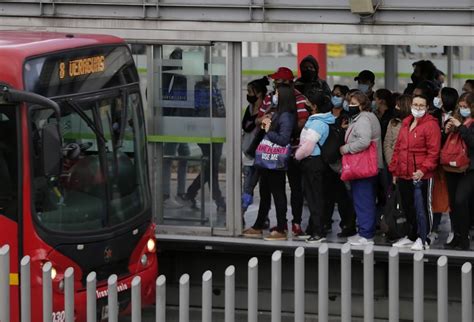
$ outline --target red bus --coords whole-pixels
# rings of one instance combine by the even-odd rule
[[[144,305],[154,302],[154,286],[158,268],[154,224],[152,219],[150,191],[147,172],[147,152],[144,117],[137,70],[128,47],[121,38],[101,35],[19,32],[0,32],[0,245],[9,244],[11,251],[11,271],[10,280],[12,321],[20,321],[19,286],[19,261],[27,254],[31,259],[31,318],[36,321],[42,317],[42,265],[49,261],[53,266],[53,322],[64,320],[63,276],[66,268],[73,267],[75,271],[75,295],[76,321],[86,321],[86,276],[93,271],[97,273],[97,319],[104,319],[107,315],[107,277],[112,274],[118,274],[119,305],[121,313],[129,310],[131,295],[131,280],[138,275],[142,281],[142,300]]]

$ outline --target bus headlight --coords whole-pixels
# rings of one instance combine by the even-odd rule
[[[155,251],[156,243],[152,238],[150,238],[147,243],[147,249],[149,253],[150,251],[150,253]]]
[[[148,262],[148,259],[146,254],[143,254],[141,257],[140,261],[143,266],[146,266]]]

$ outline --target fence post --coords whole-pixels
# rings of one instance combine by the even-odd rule
[[[392,247],[389,252],[389,322],[399,322],[399,251],[397,247]]]
[[[208,270],[208,271],[204,272],[202,276],[202,321],[206,321],[211,322],[212,320],[212,272]]]
[[[350,243],[347,243],[342,246],[341,251],[341,322],[351,322],[351,268],[351,247]]]
[[[318,321],[323,322],[328,322],[328,281],[329,277],[328,270],[328,247],[327,243],[324,243],[319,246],[318,253]]]
[[[277,250],[272,255],[272,273],[271,280],[272,278],[271,295],[271,317],[272,315],[271,322],[281,322],[281,270],[282,252]]]
[[[424,318],[424,307],[423,309],[424,301],[424,273],[423,252],[419,251],[414,254],[413,263],[414,272],[413,281],[414,289],[413,293],[414,315],[414,319],[413,317],[414,322],[423,322]]]
[[[235,267],[232,265],[226,269],[225,274],[225,322],[234,322],[235,318]]]
[[[179,322],[189,322],[189,280],[190,278],[188,274],[183,274],[180,279],[179,281],[180,285],[179,298]]]
[[[117,279],[118,279],[117,275],[113,274],[108,278],[108,321],[111,322],[118,322],[118,304],[117,283]]]
[[[65,311],[65,318],[66,322],[74,322],[74,270],[72,267],[68,267],[70,268],[67,268],[64,274],[64,291]]]
[[[248,265],[248,322],[258,322],[258,260],[255,256],[249,260]]]
[[[52,265],[49,261],[43,265],[42,270],[42,282],[43,304],[43,322],[52,322],[52,278],[51,273],[52,269]]]
[[[132,284],[132,322],[141,322],[141,280],[140,276],[135,276],[132,281],[131,286]]]
[[[299,247],[295,250],[294,265],[294,282],[295,286],[294,309],[295,322],[304,322],[305,316],[305,283],[304,285],[305,277],[305,251],[303,247]]]
[[[97,321],[97,317],[96,298],[97,298],[96,291],[96,273],[94,272],[90,272],[87,276],[86,280],[87,296],[87,322],[95,322]]]
[[[8,245],[4,245],[4,246],[0,248],[0,321],[10,321],[10,265],[9,252],[10,248]]]
[[[468,262],[463,264],[461,271],[462,273],[462,287],[461,285],[462,291],[462,322],[468,322],[466,321],[472,322],[472,264]]]
[[[437,272],[438,282],[437,286],[438,306],[438,321],[448,321],[448,259],[446,256],[442,256],[438,259],[437,264],[438,268]]]
[[[156,322],[165,322],[166,320],[166,279],[165,275],[161,275],[157,278],[156,283],[156,311],[155,313],[156,317]]]
[[[21,291],[20,289],[21,303],[21,322],[31,322],[31,285],[30,262],[30,258],[28,255],[23,257],[20,263],[21,268],[20,277],[21,278],[20,285]]]
[[[373,245],[367,245],[364,250],[364,260],[363,264],[364,278],[364,322],[373,322],[374,318],[374,266],[374,262]]]

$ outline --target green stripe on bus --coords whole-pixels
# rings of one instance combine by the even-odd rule
[[[208,137],[189,137],[181,136],[161,135],[147,135],[148,142],[157,143],[196,143],[200,144],[221,143],[225,143],[227,138],[221,137],[210,138]]]

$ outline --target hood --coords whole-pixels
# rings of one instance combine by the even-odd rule
[[[418,125],[420,125],[426,123],[433,122],[437,124],[438,124],[438,120],[427,112],[420,120],[419,118]],[[408,115],[403,121],[403,125],[405,126],[409,126],[413,120],[414,119],[413,115]]]
[[[314,67],[316,71],[316,75],[319,75],[319,65],[317,61],[312,55],[309,55],[304,58],[303,59],[300,63],[300,70],[302,69],[302,65],[306,62],[310,62]]]
[[[307,122],[310,124],[313,122],[315,122],[317,120],[321,121],[327,124],[335,124],[335,120],[336,120],[334,116],[331,112],[326,112],[328,113],[320,113],[314,114],[309,117]]]

